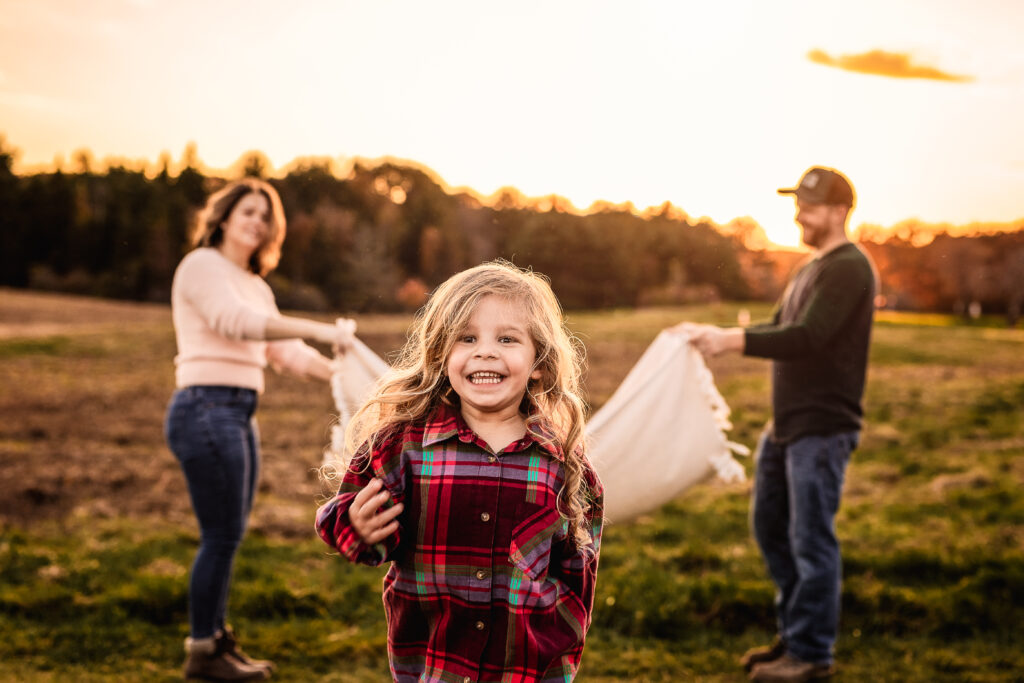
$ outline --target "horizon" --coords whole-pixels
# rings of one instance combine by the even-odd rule
[[[799,245],[791,199],[777,196],[776,188],[794,185],[809,165],[833,166],[849,176],[859,195],[853,226],[1012,224],[1024,217],[1024,143],[1014,114],[1024,108],[1024,52],[1012,28],[1024,21],[1024,5],[994,1],[933,3],[911,0],[895,9],[878,0],[850,7],[793,0],[769,7],[748,0],[717,4],[641,2],[632,7],[573,2],[553,8],[527,3],[478,5],[452,0],[425,8],[387,2],[366,6],[311,1],[295,7],[233,1],[211,6],[155,0],[107,0],[87,6],[55,0],[15,1],[0,16],[0,114],[8,144],[21,151],[15,169],[40,169],[87,149],[98,159],[149,160],[179,156],[192,142],[209,169],[228,169],[251,150],[261,150],[277,173],[299,159],[396,159],[430,170],[445,188],[487,197],[508,186],[531,198],[562,196],[581,212],[597,203],[653,208],[667,203],[721,226],[749,217],[781,248]]]
[[[549,208],[584,216],[607,210],[627,211],[639,217],[658,213],[666,204],[677,213],[676,217],[697,223],[705,222],[724,234],[731,234],[735,229],[752,224],[761,234],[755,233],[741,240],[747,248],[758,250],[806,252],[810,249],[802,244],[791,245],[774,242],[761,225],[749,216],[738,216],[725,223],[719,223],[707,215],[698,215],[670,202],[644,207],[637,206],[628,200],[617,204],[599,199],[586,207],[576,206],[566,197],[553,193],[530,197],[513,186],[505,185],[486,195],[471,187],[451,185],[429,166],[418,161],[388,156],[374,159],[359,157],[304,156],[295,158],[279,167],[268,166],[262,178],[281,179],[304,165],[317,164],[325,166],[338,181],[350,178],[357,164],[370,168],[388,164],[414,169],[423,173],[451,196],[465,194],[484,205],[494,207],[504,193],[510,191],[517,194],[517,206],[543,211]],[[139,158],[108,157],[98,160],[87,147],[75,149],[70,160],[61,157],[48,164],[40,164],[30,168],[15,162],[14,171],[19,177],[38,173],[69,172],[66,166],[80,163],[79,158],[83,153],[90,172],[106,172],[115,167],[145,174],[151,180],[166,168],[171,177],[176,177],[190,164],[206,176],[229,180],[241,176],[244,163],[255,154],[269,164],[269,159],[259,150],[248,150],[225,168],[214,168],[203,162],[194,143],[190,141],[177,162],[166,149],[156,161]],[[871,241],[879,243],[878,237],[890,238],[895,237],[911,242],[916,246],[924,246],[941,234],[957,237],[986,235],[1024,230],[1024,216],[1013,220],[997,222],[943,223],[924,222],[914,216],[890,225],[850,222],[848,233],[852,241]],[[16,158],[19,150],[0,131],[0,140]],[[69,171],[74,174],[84,169]]]

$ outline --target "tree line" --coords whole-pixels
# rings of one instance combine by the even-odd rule
[[[584,215],[559,196],[530,199],[507,187],[485,201],[466,192],[450,191],[428,170],[401,162],[356,163],[343,178],[336,175],[329,160],[296,161],[283,177],[267,178],[280,193],[288,219],[288,233],[280,265],[268,278],[282,308],[342,312],[414,310],[431,290],[454,272],[499,257],[547,275],[564,306],[573,309],[704,303],[721,299],[776,299],[802,254],[770,249],[759,226],[745,218],[720,227],[705,219],[695,220],[670,203],[639,213],[632,206],[594,205]],[[207,196],[229,180],[203,171],[193,146],[188,148],[175,173],[166,154],[154,174],[114,162],[96,172],[88,153],[79,153],[74,171],[57,170],[20,175],[13,172],[15,153],[0,136],[0,285],[157,302],[168,301],[174,268],[189,248],[191,227]],[[1024,224],[990,235],[955,236],[908,223],[889,229],[861,225],[855,234],[879,266],[884,306],[899,309],[967,313],[978,310],[1005,314],[1014,325],[1024,307]],[[269,164],[261,153],[244,154],[229,175],[266,177]]]
[[[985,312],[1005,315],[1008,324],[1015,327],[1024,311],[1024,220],[1016,230],[982,234],[956,236],[944,232],[936,234],[912,229],[890,233],[886,236],[861,234],[862,243],[871,255],[879,269],[885,306],[899,310],[952,312],[969,319]]]
[[[491,206],[466,193],[448,192],[426,171],[399,163],[357,164],[345,178],[336,177],[327,161],[298,162],[284,177],[267,179],[280,192],[288,220],[288,231],[280,266],[268,278],[283,308],[366,312],[417,308],[435,286],[455,272],[490,259],[503,258],[546,275],[566,308],[601,308],[746,298],[750,293],[737,256],[739,244],[706,221],[692,221],[669,204],[643,217],[625,208],[610,207],[585,215],[568,210],[565,201],[553,196],[533,205],[512,189],[502,191]],[[92,170],[84,154],[73,173],[62,170],[21,175],[13,173],[13,151],[0,147],[0,285],[149,301],[168,301],[174,267],[188,250],[192,222],[208,195],[226,183],[227,179],[204,174],[195,158],[186,158],[179,173],[170,173],[168,160],[154,176],[113,163],[101,173]],[[239,165],[242,174],[261,176],[267,167],[259,153],[252,153]]]

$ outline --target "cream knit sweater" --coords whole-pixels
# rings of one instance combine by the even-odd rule
[[[179,388],[196,385],[222,385],[249,388],[262,393],[264,386],[263,370],[269,361],[275,369],[289,371],[302,376],[307,375],[312,363],[321,354],[300,340],[264,341],[267,319],[280,316],[270,287],[261,277],[236,265],[214,248],[197,248],[184,257],[174,275],[171,298],[178,353],[175,358],[176,383]]]

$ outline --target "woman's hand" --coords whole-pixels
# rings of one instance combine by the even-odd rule
[[[338,318],[335,322],[332,338],[324,341],[330,343],[335,354],[344,354],[352,346],[355,335],[356,325],[356,321],[351,319],[343,318]]]
[[[379,510],[390,498],[390,493],[383,487],[383,483],[380,479],[374,478],[361,490],[357,493],[350,506],[348,511],[350,522],[363,541],[370,545],[376,544],[397,531],[399,523],[396,518],[404,509],[401,503],[395,505],[384,510]]]

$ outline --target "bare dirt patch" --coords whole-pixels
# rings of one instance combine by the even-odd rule
[[[169,307],[0,289],[0,415],[0,480],[4,485],[0,503],[0,525],[27,525],[46,519],[78,524],[93,518],[124,516],[194,524],[183,476],[164,440],[163,421],[167,403],[174,389],[173,358],[176,351]],[[327,384],[278,375],[267,370],[267,386],[258,415],[263,440],[262,479],[252,526],[276,534],[310,534],[313,511],[323,491],[316,474],[335,411]],[[360,336],[379,353],[391,352],[403,342],[405,326],[393,318],[367,320]]]

